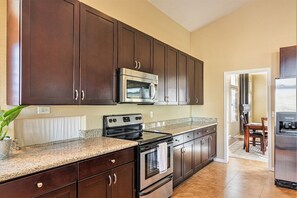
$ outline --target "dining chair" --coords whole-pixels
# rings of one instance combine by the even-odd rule
[[[248,143],[252,143],[253,146],[256,146],[256,143],[259,143],[261,146],[263,141],[263,138],[262,131],[259,131],[249,130],[249,135],[253,140],[252,142],[248,141],[250,142]],[[244,115],[242,114],[240,115],[241,121],[243,125],[244,130],[246,130],[246,127],[247,121]],[[245,149],[245,141],[244,139],[244,144],[243,149]],[[256,140],[258,137],[260,141],[256,142]],[[263,153],[262,149],[262,145],[261,147],[261,150]],[[245,138],[245,135],[244,136]]]
[[[268,132],[267,127],[268,123],[267,121],[267,117],[261,117],[262,128],[262,132],[263,140],[261,143],[261,150],[263,154],[264,156],[265,154],[268,143]]]

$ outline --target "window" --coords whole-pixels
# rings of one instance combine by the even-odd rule
[[[239,108],[239,93],[238,82],[239,76],[236,74],[232,74],[230,77],[230,113],[230,121],[233,122],[237,122],[238,120],[239,114],[238,116]]]

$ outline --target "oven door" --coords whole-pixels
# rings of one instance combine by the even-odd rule
[[[158,167],[158,148],[157,144],[156,147],[146,151],[141,152],[140,155],[140,190],[142,190],[147,187],[167,176],[173,173],[173,145],[174,144],[170,143],[167,148],[168,148],[167,155],[167,170],[161,174]]]
[[[153,103],[157,101],[157,80],[156,82],[150,79],[143,78],[139,77],[135,77],[126,75],[121,75],[120,78],[120,102],[123,103]]]

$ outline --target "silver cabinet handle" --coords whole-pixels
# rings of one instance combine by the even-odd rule
[[[114,164],[116,161],[117,160],[114,159],[110,160],[110,162]]]
[[[39,188],[42,188],[43,187],[43,183],[41,182],[39,182],[35,185]]]
[[[197,97],[196,99],[196,103],[200,102],[199,101]]]
[[[209,138],[212,142],[212,136],[209,136]]]
[[[80,99],[84,100],[85,98],[85,94],[83,90],[81,92],[81,96],[82,98]]]
[[[75,90],[74,97],[75,100],[78,100],[78,90]]]
[[[114,178],[114,183],[112,184],[116,184],[117,180],[117,177],[115,173],[113,174]]]
[[[139,61],[138,63],[138,69],[142,68],[141,67],[141,63]]]
[[[112,179],[110,175],[108,177],[109,181],[108,186],[111,186],[112,182]]]
[[[138,65],[137,66],[137,61],[135,59],[135,69],[137,69]]]

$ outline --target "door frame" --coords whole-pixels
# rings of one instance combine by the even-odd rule
[[[229,93],[230,89],[229,88],[228,77],[232,74],[253,73],[258,73],[262,72],[266,74],[266,92],[267,96],[266,107],[267,111],[268,127],[268,150],[267,148],[268,156],[268,168],[269,170],[273,170],[272,155],[272,137],[273,133],[272,128],[272,122],[271,96],[271,68],[261,68],[257,69],[253,69],[239,70],[224,72],[224,160],[227,164],[229,161],[229,141],[228,137],[229,133],[229,102]]]

